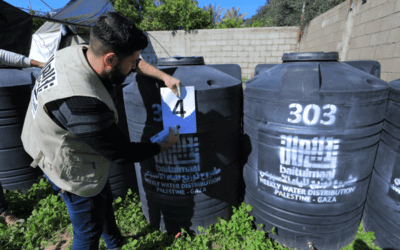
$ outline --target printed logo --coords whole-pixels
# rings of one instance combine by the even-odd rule
[[[58,85],[55,68],[55,62],[54,53],[47,62],[41,71],[39,76],[36,80],[34,88],[32,89],[31,100],[31,109],[33,116],[34,120],[37,111],[38,105],[38,95],[43,91],[51,88]]]

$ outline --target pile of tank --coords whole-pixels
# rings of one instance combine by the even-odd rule
[[[366,231],[375,231],[377,247],[396,249],[400,244],[400,162],[400,118],[397,114],[400,103],[400,80],[388,83],[380,79],[380,64],[375,61],[338,62],[338,52],[312,52],[308,53],[288,53],[283,55],[281,64],[259,64],[255,69],[255,77],[242,84],[240,66],[236,64],[205,65],[203,57],[187,57],[159,58],[157,68],[180,80],[183,86],[195,86],[197,132],[192,134],[182,134],[177,144],[168,151],[130,167],[115,166],[110,178],[114,197],[125,196],[128,188],[139,191],[144,215],[152,226],[176,234],[181,227],[198,234],[198,226],[207,227],[218,222],[218,216],[228,220],[234,206],[243,201],[253,206],[254,225],[262,224],[266,232],[275,226],[276,234],[269,236],[287,247],[301,249],[310,249],[310,243],[319,250],[341,249],[353,241],[361,220]],[[30,161],[21,149],[20,132],[29,101],[30,89],[38,72],[3,68],[1,74],[8,70],[21,78],[8,78],[0,82],[0,131],[3,136],[0,141],[0,181],[5,189],[14,190],[24,184],[27,190],[38,175],[29,167]],[[119,126],[132,142],[151,142],[149,138],[163,130],[160,88],[165,86],[164,82],[133,73],[117,89],[117,109],[121,118]]]

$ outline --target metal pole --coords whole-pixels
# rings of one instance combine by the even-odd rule
[[[87,25],[77,24],[55,19],[44,17],[43,16],[31,15],[32,16],[37,19],[45,20],[51,22],[59,23],[68,25],[80,27],[87,28],[91,28],[91,26]]]

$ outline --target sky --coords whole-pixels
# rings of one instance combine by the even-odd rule
[[[219,4],[221,8],[226,8],[222,13],[221,17],[223,16],[226,10],[232,7],[239,8],[239,14],[244,14],[242,13],[247,12],[246,17],[245,15],[244,19],[252,18],[251,17],[256,14],[256,10],[261,6],[265,5],[266,0],[249,0],[245,1],[241,0],[197,0],[199,4],[199,7],[203,8],[206,5],[212,4],[213,6],[216,2],[217,7]],[[52,10],[44,4],[41,0],[30,0],[31,5],[33,10],[47,12]],[[55,9],[64,7],[70,0],[42,0],[48,5],[52,8]],[[29,0],[3,0],[6,2],[14,6],[18,7],[29,8]]]

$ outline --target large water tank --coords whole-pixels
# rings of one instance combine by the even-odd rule
[[[264,71],[246,83],[246,88],[244,92],[243,143],[245,164],[243,174],[246,186],[245,195],[245,202],[252,205],[255,224],[263,224],[266,231],[275,226],[277,234],[269,236],[287,247],[301,249],[309,249],[307,243],[312,242],[317,249],[340,249],[353,241],[359,226],[382,127],[389,89],[388,84],[378,78],[338,61],[338,53],[313,52],[315,53],[292,53],[283,55],[283,63]]]
[[[170,66],[158,66],[160,70],[180,80],[183,86],[194,86],[195,90],[196,108],[197,132],[190,134],[180,134],[180,140],[170,150],[162,153],[148,160],[135,164],[141,202],[145,216],[152,226],[162,229],[170,233],[178,233],[182,227],[190,231],[198,232],[198,226],[206,227],[218,222],[217,217],[228,219],[231,214],[232,208],[237,202],[240,171],[240,122],[242,110],[242,88],[240,80],[204,64],[203,58],[194,57],[192,58],[179,58],[159,59],[159,64],[166,64]],[[133,82],[124,89],[124,98],[129,130],[131,141],[140,142],[150,142],[149,138],[163,130],[160,87],[165,87],[164,82],[138,74]],[[181,61],[186,66],[181,66]]]
[[[376,159],[369,189],[363,217],[363,224],[365,231],[374,231],[376,239],[374,243],[383,249],[400,249],[400,167],[400,118],[399,114],[400,100],[400,79],[390,82],[391,89],[389,96],[383,129]]]
[[[5,190],[22,190],[22,193],[26,193],[41,174],[40,169],[35,169],[30,166],[32,159],[25,151],[22,145],[21,137],[22,129],[31,94],[31,87],[34,83],[40,70],[31,68],[27,69],[4,67],[0,67],[0,157],[0,182]]]
[[[358,69],[371,74],[379,78],[380,78],[381,69],[381,65],[378,61],[368,60],[358,60],[354,61],[342,61],[342,63],[345,63]],[[255,76],[259,74],[261,72],[269,69],[279,64],[258,64],[255,68],[255,72],[254,74]]]

